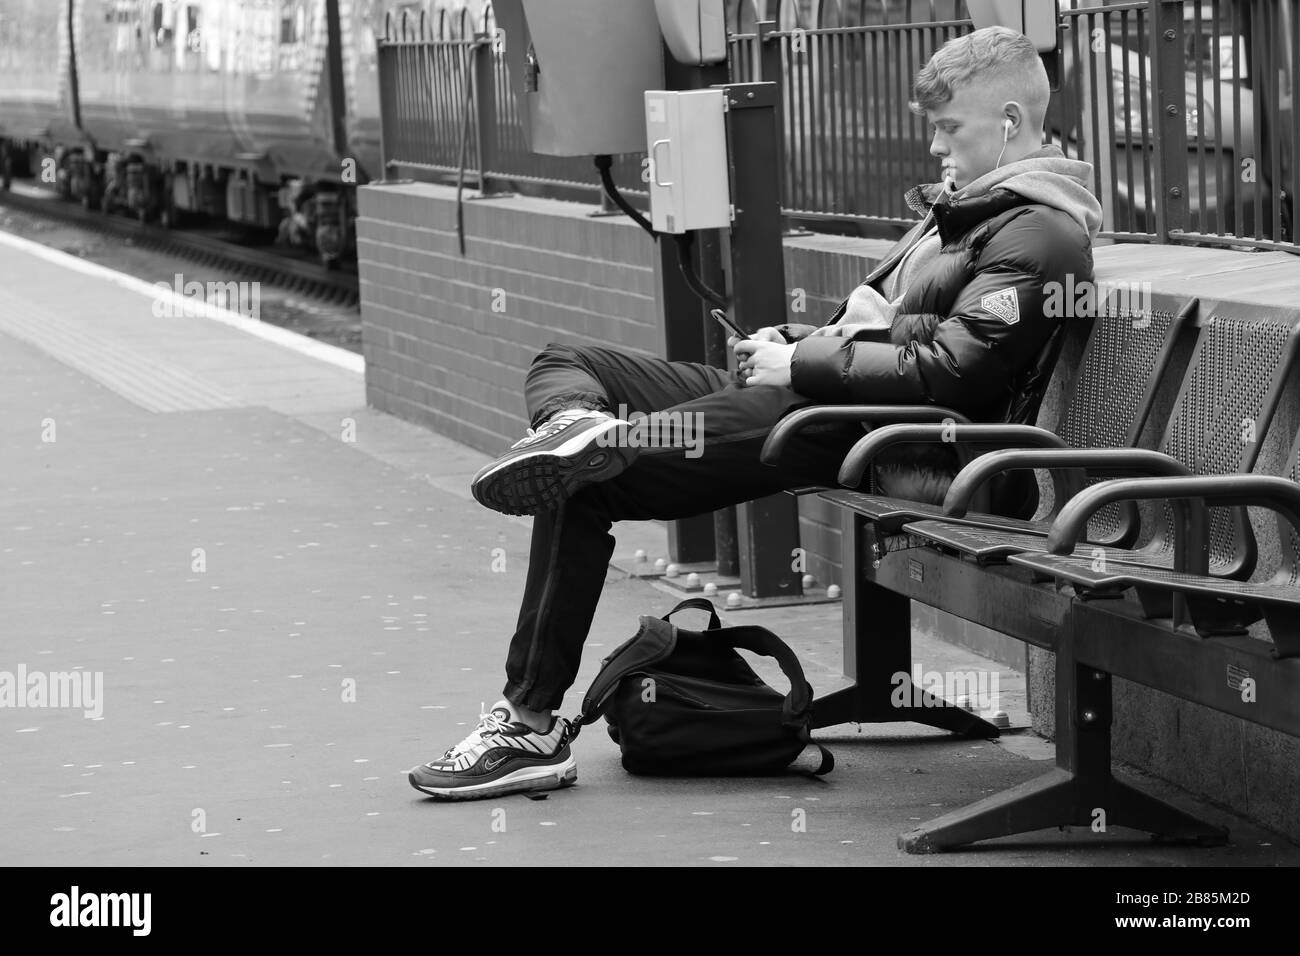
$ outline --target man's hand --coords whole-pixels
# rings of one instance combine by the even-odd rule
[[[750,333],[749,339],[757,341],[768,342],[779,344],[785,344],[785,338],[779,330],[773,327],[765,327]],[[728,339],[728,347],[734,348],[734,342],[742,341],[732,336]]]
[[[738,340],[733,337],[728,341],[739,360],[738,372],[743,386],[762,385],[790,386],[791,382],[790,364],[796,346],[785,344],[783,337],[780,342],[748,340]]]

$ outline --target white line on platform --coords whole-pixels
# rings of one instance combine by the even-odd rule
[[[365,369],[363,356],[342,348],[317,341],[309,337],[215,306],[195,302],[160,284],[156,285],[27,239],[0,231],[0,243],[77,272],[106,280],[155,300],[166,302],[181,314],[200,315],[302,354],[363,376]]]

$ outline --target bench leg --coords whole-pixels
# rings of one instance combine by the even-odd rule
[[[898,848],[912,854],[941,852],[984,840],[1043,829],[1071,826],[1093,828],[1101,821],[1106,828],[1120,826],[1149,833],[1160,842],[1190,842],[1202,846],[1224,846],[1229,831],[1196,818],[1107,775],[1099,800],[1097,782],[1083,780],[1059,767],[1051,772],[907,831],[898,837]]]
[[[1044,775],[914,828],[898,837],[898,849],[915,854],[939,852],[990,838],[1069,824],[1074,821],[1063,819],[1070,814],[1075,783],[1073,775],[1058,768]]]
[[[995,725],[912,684],[911,600],[880,586],[865,577],[861,563],[866,559],[866,521],[860,516],[846,511],[842,527],[843,639],[845,674],[855,679],[854,685],[814,700],[812,727],[817,728],[852,722],[860,723],[910,721],[958,733],[966,737],[995,738],[1001,733]]]
[[[1113,777],[1110,764],[1111,676],[1074,661],[1069,619],[1061,629],[1056,665],[1056,768],[1044,775],[900,834],[898,848],[910,853],[939,852],[988,839],[1053,827],[1082,826],[1097,833],[1119,826],[1147,832],[1160,841],[1194,842],[1205,847],[1225,844],[1228,831],[1198,819]]]
[[[1163,842],[1193,842],[1201,846],[1224,846],[1228,839],[1228,830],[1202,821],[1127,784],[1111,778],[1108,807],[1112,810],[1111,824],[1149,832],[1154,839]]]
[[[1228,839],[1228,830],[1211,825],[1107,775],[1099,800],[1097,782],[1083,780],[1059,767],[1046,774],[917,827],[898,836],[898,848],[912,854],[942,852],[984,840],[1043,829],[1071,826],[1093,828],[1102,820],[1107,829],[1116,825],[1146,832],[1161,842],[1192,842],[1202,846],[1223,846]],[[1098,817],[1098,811],[1105,811],[1106,817]]]
[[[970,738],[992,739],[1000,735],[999,728],[973,713],[958,707],[913,684],[910,677],[900,684],[896,679],[892,684],[885,681],[875,693],[867,693],[859,676],[858,684],[814,699],[812,727],[819,728],[845,723],[875,723],[910,721],[946,730]],[[901,706],[891,704],[891,696],[901,695],[912,703]]]

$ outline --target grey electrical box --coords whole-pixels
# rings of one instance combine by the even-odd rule
[[[680,234],[692,230],[731,227],[731,209],[725,122],[726,94],[718,88],[682,92],[650,90],[644,92],[646,145],[649,162],[649,185],[652,226],[659,232]]]

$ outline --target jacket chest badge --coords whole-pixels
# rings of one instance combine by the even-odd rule
[[[995,316],[1008,325],[1016,324],[1020,318],[1017,293],[1013,286],[1002,290],[990,293],[982,297],[981,304],[983,309]]]

